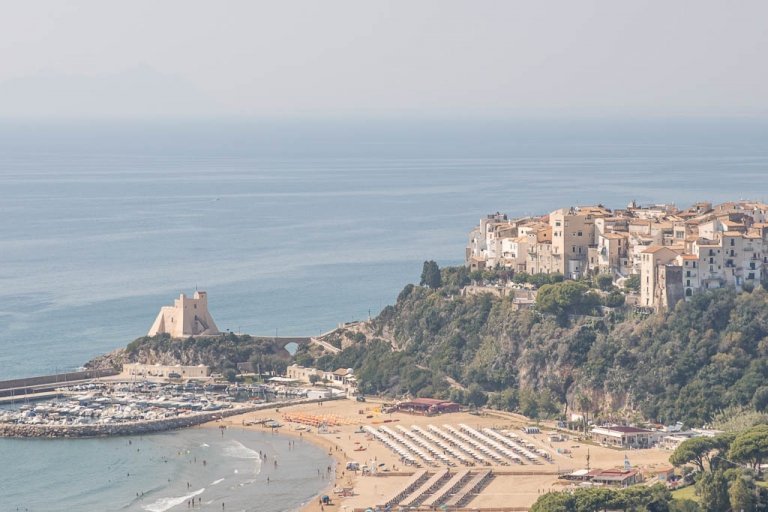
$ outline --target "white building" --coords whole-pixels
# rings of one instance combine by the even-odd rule
[[[196,291],[192,299],[183,294],[174,301],[174,306],[163,306],[148,333],[148,337],[165,333],[169,334],[174,338],[202,335],[214,335],[219,334],[218,328],[208,310],[206,291]]]
[[[125,363],[122,372],[124,376],[141,378],[156,377],[170,379],[180,379],[184,380],[191,379],[205,379],[209,377],[210,371],[208,367],[202,364],[197,366],[169,365],[131,363]]]

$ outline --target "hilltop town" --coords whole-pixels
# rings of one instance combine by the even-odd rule
[[[502,213],[488,214],[470,233],[465,258],[466,265],[473,270],[500,268],[531,274],[562,274],[566,280],[601,274],[611,275],[619,286],[632,276],[639,276],[640,287],[635,306],[665,310],[703,290],[727,287],[749,289],[765,278],[768,264],[768,203],[741,200],[714,205],[709,202],[699,202],[684,209],[668,204],[642,206],[633,201],[625,208],[612,210],[602,205],[561,208],[545,215],[513,219]]]

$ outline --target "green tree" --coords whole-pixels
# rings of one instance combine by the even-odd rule
[[[626,279],[624,283],[624,287],[630,291],[639,292],[640,288],[640,274],[632,274]]]
[[[742,462],[748,464],[760,474],[760,465],[768,456],[768,425],[758,425],[747,430],[737,435],[730,447],[729,458],[735,461]]]
[[[551,492],[545,494],[538,498],[538,499],[530,509],[530,512],[580,512],[576,505],[576,499],[573,494],[566,492]]]
[[[426,286],[432,289],[436,289],[442,287],[442,281],[440,269],[435,261],[424,261],[420,284],[422,286]]]
[[[695,437],[682,442],[675,450],[670,457],[670,462],[675,466],[680,466],[691,463],[695,465],[702,473],[708,470],[710,465],[710,456],[716,446],[714,438],[706,437]]]
[[[497,409],[507,411],[513,411],[517,409],[518,405],[518,398],[517,391],[511,387],[500,392],[493,394],[489,399],[489,405]]]
[[[531,508],[530,512],[600,512],[606,510],[612,510],[656,512],[669,512],[672,499],[671,493],[662,485],[658,484],[650,487],[642,486],[635,486],[624,489],[594,488],[580,489],[570,492],[553,492],[542,495]]]
[[[673,499],[669,504],[669,512],[702,512],[701,508],[697,502],[693,500],[689,499]]]
[[[743,476],[738,476],[729,484],[728,492],[731,509],[734,511],[745,512],[752,512],[755,510],[756,498],[753,480],[748,482]]]
[[[591,398],[586,394],[580,391],[575,398],[575,403],[579,410],[582,414],[584,419],[584,430],[586,434],[589,422],[589,416],[592,410],[593,404]]]
[[[696,485],[696,491],[700,499],[702,507],[709,512],[727,512],[730,508],[730,499],[728,493],[728,482],[722,471],[717,471],[713,473],[708,472],[701,475]]]
[[[536,394],[529,389],[524,389],[519,391],[519,401],[520,413],[530,418],[537,419],[539,418],[539,406]]]
[[[592,314],[600,301],[597,295],[590,291],[588,287],[582,283],[575,281],[563,281],[565,282],[545,285],[539,289],[536,300],[536,306],[539,311],[552,314],[559,317],[569,314]]]
[[[488,398],[487,394],[483,390],[479,384],[474,383],[469,386],[468,391],[466,398],[467,402],[471,405],[478,407],[482,407],[487,402]]]
[[[613,287],[613,279],[611,275],[607,274],[598,274],[594,279],[594,283],[596,287],[603,291],[610,291]]]
[[[313,385],[317,384],[321,379],[321,377],[320,376],[316,374],[313,374],[309,376],[309,382]]]
[[[625,303],[625,298],[624,294],[618,291],[613,291],[606,295],[603,299],[603,304],[607,307],[615,308],[623,306]]]
[[[768,386],[760,386],[755,392],[752,398],[751,402],[753,406],[757,411],[761,412],[765,412],[768,408]]]

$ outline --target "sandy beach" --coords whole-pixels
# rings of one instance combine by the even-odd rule
[[[474,510],[525,510],[537,500],[540,494],[553,490],[563,489],[569,483],[558,479],[559,474],[585,468],[613,469],[623,467],[626,455],[632,467],[646,474],[646,481],[653,482],[655,469],[669,466],[669,451],[654,449],[625,451],[607,448],[584,442],[573,436],[563,442],[550,442],[547,434],[553,430],[553,425],[539,424],[542,433],[533,435],[523,434],[520,428],[533,423],[518,415],[492,411],[479,415],[462,412],[428,417],[397,412],[384,414],[379,403],[336,400],[326,402],[269,409],[231,417],[207,426],[264,430],[270,428],[253,422],[271,419],[283,424],[274,431],[294,442],[311,442],[323,447],[336,460],[336,467],[324,493],[332,498],[332,504],[321,506],[318,497],[303,506],[302,512],[334,510],[347,511],[360,510],[381,503],[401,490],[418,468],[403,465],[396,454],[369,434],[360,432],[362,425],[377,427],[386,425],[391,428],[416,426],[465,424],[477,429],[490,428],[515,430],[522,439],[549,453],[552,461],[536,465],[497,465],[469,468],[474,471],[490,468],[494,478],[462,508]],[[329,427],[328,433],[318,433],[317,429],[286,420],[289,416],[306,422],[323,417],[339,425]],[[376,475],[366,475],[345,469],[349,461],[380,469]],[[344,497],[333,490],[349,489],[351,496]],[[433,472],[441,468],[428,468]],[[450,471],[465,469],[456,467]]]

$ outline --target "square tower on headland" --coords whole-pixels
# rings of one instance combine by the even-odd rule
[[[190,336],[219,334],[218,328],[208,310],[207,295],[205,291],[196,291],[192,299],[183,294],[174,301],[174,306],[163,306],[148,333],[148,337],[166,333],[173,338],[181,338]]]

